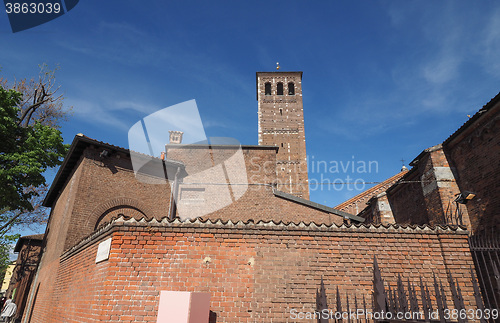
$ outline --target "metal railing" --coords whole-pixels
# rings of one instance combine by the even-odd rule
[[[373,292],[370,299],[366,300],[364,295],[359,301],[356,295],[351,298],[346,294],[343,302],[337,285],[335,299],[335,306],[329,306],[325,285],[322,278],[319,288],[316,293],[316,310],[318,323],[344,322],[351,323],[384,322],[438,322],[445,323],[452,322],[456,323],[477,322],[496,322],[500,321],[497,305],[492,307],[492,302],[484,307],[478,282],[473,268],[469,268],[472,280],[476,308],[466,308],[459,283],[450,272],[444,279],[440,279],[434,275],[431,290],[420,276],[418,289],[408,279],[405,284],[399,274],[394,290],[390,285],[386,288],[376,259],[374,256],[373,271]],[[451,301],[447,299],[443,283],[447,283],[452,296]],[[359,314],[348,315],[354,311]]]

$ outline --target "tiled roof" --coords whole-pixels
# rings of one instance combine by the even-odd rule
[[[336,206],[335,209],[341,210],[351,204],[363,199],[368,198],[368,200],[375,195],[379,194],[381,190],[385,190],[396,182],[404,176],[409,170],[403,170],[395,175],[369,189],[368,189],[346,201]]]
[[[448,143],[456,137],[466,129],[478,119],[486,112],[500,102],[500,92],[486,104],[477,112],[470,118],[458,129],[443,142],[443,144],[447,144]]]
[[[61,257],[62,261],[70,257],[88,244],[108,233],[115,228],[123,226],[130,227],[175,227],[229,229],[256,230],[262,230],[326,232],[338,232],[342,231],[355,232],[378,232],[382,233],[391,232],[411,232],[434,233],[452,232],[462,234],[469,234],[465,226],[445,225],[438,225],[434,226],[426,225],[406,225],[390,224],[386,225],[378,224],[344,224],[340,225],[334,224],[317,224],[313,222],[307,224],[303,222],[296,223],[292,222],[288,223],[271,221],[262,221],[254,222],[253,220],[232,222],[231,220],[226,221],[205,219],[203,220],[199,218],[183,221],[178,218],[171,220],[165,217],[159,221],[154,218],[147,220],[145,219],[137,220],[133,218],[127,219],[120,216],[108,224],[94,232],[66,251]]]
[[[81,155],[86,148],[93,145],[114,151],[121,152],[125,154],[130,154],[130,150],[125,148],[113,145],[90,138],[81,134],[77,134],[74,138],[69,150],[51,186],[42,206],[51,207],[56,200],[60,192],[63,188],[74,167],[77,163]],[[166,159],[165,163],[180,167],[184,166],[182,162]],[[136,155],[143,156],[148,158],[159,159],[155,157],[131,151]]]
[[[365,219],[349,213],[333,208],[313,202],[309,200],[305,199],[274,189],[273,190],[274,195],[291,201],[323,211],[330,213],[335,214],[344,218],[348,218],[355,221],[364,223]]]

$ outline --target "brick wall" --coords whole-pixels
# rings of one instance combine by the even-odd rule
[[[454,174],[447,157],[441,145],[437,145],[423,151],[412,163],[413,169],[406,175],[402,177],[401,182],[388,189],[387,193],[396,223],[423,224],[437,225],[440,224],[462,224],[470,228],[470,223],[468,214],[466,209],[462,209],[462,223],[450,219],[455,213],[456,205],[454,202],[456,196],[460,191]]]
[[[5,294],[7,296],[12,296],[15,290],[15,294],[13,298],[14,303],[17,305],[17,315],[22,315],[26,305],[28,294],[31,284],[36,273],[36,270],[40,259],[42,246],[42,235],[28,237],[23,237],[20,239],[22,244],[18,241],[14,252],[18,252],[18,257],[16,261],[16,265],[13,271],[8,289]],[[16,250],[19,247],[20,245],[20,249]]]
[[[414,166],[411,171],[410,171],[401,179],[407,183],[401,184],[397,183],[387,191],[387,195],[393,214],[396,223],[403,224],[424,224],[428,223],[429,218],[425,200],[420,182],[421,174],[425,172],[428,156],[427,159]]]
[[[61,254],[103,225],[121,215],[139,220],[143,218],[148,220],[154,218],[159,220],[168,215],[170,204],[170,187],[167,183],[159,184],[157,179],[143,175],[139,181],[134,174],[130,159],[126,154],[115,153],[103,159],[98,155],[103,148],[95,147],[86,147],[53,207],[47,230],[46,246],[41,262],[38,276],[31,292],[33,298],[35,288],[39,285],[39,299],[36,303],[35,317],[43,321],[51,314],[47,309],[51,308],[54,298],[52,297],[55,275],[59,269],[59,258]],[[341,217],[274,196],[271,184],[262,186],[251,186],[238,201],[205,216],[206,218],[238,221],[239,220],[270,220],[292,222],[342,223]],[[276,176],[275,169],[265,163],[275,165],[276,149],[257,148],[243,150],[249,183],[272,183]]]
[[[242,152],[247,178],[240,180],[249,184],[244,193],[236,200],[208,214],[204,214],[205,210],[211,207],[202,201],[198,204],[190,198],[184,199],[181,191],[178,198],[180,211],[191,212],[196,215],[200,213],[203,218],[215,220],[219,219],[237,221],[248,221],[271,220],[298,223],[302,221],[306,222],[327,223],[342,223],[342,217],[302,205],[298,203],[277,197],[273,193],[273,188],[277,181],[276,168],[276,147],[242,146]],[[198,174],[203,170],[217,165],[223,162],[227,163],[236,152],[234,148],[214,147],[210,150],[205,146],[188,146],[181,148],[171,145],[167,145],[167,158],[185,162],[187,174]],[[220,203],[225,187],[217,185],[188,185],[180,184],[180,190],[198,188],[204,191],[202,199],[207,200],[211,203]],[[219,181],[205,176],[193,179],[185,178],[184,183]],[[241,189],[241,186],[233,186],[233,190]],[[225,165],[226,170],[230,170],[231,166]]]
[[[138,181],[131,166],[130,157],[120,153],[113,154],[106,158],[102,158],[98,155],[102,149],[90,147],[84,151],[82,161],[82,175],[78,185],[78,192],[74,200],[74,205],[71,211],[71,219],[65,246],[66,250],[94,231],[99,220],[105,213],[117,207],[137,209],[148,216],[159,219],[167,215],[169,208],[170,186],[166,182],[157,181],[153,178],[144,175]],[[58,199],[57,204],[66,204],[65,200]]]
[[[85,149],[52,209],[47,229],[45,246],[37,276],[31,290],[32,298],[39,283],[37,300],[35,306],[34,319],[46,320],[51,314],[49,309],[55,301],[52,295],[55,282],[55,274],[59,269],[59,258],[62,253],[93,232],[100,222],[111,219],[112,215],[122,214],[140,218],[138,213],[143,214],[147,218],[162,218],[168,214],[168,208],[170,189],[168,185],[149,184],[144,182],[137,181],[131,166],[130,158],[123,154],[118,153],[104,159],[100,158],[98,147],[89,147]]]
[[[58,203],[52,208],[45,235],[44,247],[37,274],[30,291],[27,309],[24,313],[25,317],[30,315],[30,307],[34,302],[34,297],[36,293],[36,311],[32,317],[42,321],[50,315],[53,307],[52,296],[56,279],[59,263],[59,257],[63,253],[72,211],[82,173],[81,163],[80,162],[74,171],[70,180],[64,188],[58,199],[66,203]]]
[[[471,191],[477,196],[466,204],[471,223],[471,232],[489,231],[493,229],[500,233],[500,200],[498,196],[500,189],[500,95],[491,101],[497,103],[486,112],[481,114],[473,124],[469,125],[457,136],[447,141],[443,145],[446,153],[452,165],[461,191]]]
[[[87,241],[64,255],[57,277],[53,303],[50,309],[51,316],[40,319],[36,307],[32,322],[155,322],[160,290],[207,292],[211,293],[211,310],[216,318],[210,322],[267,322],[302,321],[290,319],[290,310],[311,311],[315,309],[315,296],[321,277],[324,279],[330,304],[334,304],[334,291],[338,286],[343,295],[371,298],[373,273],[372,269],[373,257],[377,256],[383,279],[394,287],[398,274],[418,287],[420,274],[430,286],[433,273],[441,278],[449,300],[451,296],[445,276],[450,271],[459,282],[468,308],[475,307],[468,268],[473,264],[468,247],[467,231],[444,229],[416,229],[396,227],[328,227],[258,224],[186,223],[137,223],[131,220],[127,223],[116,222],[97,233]],[[95,265],[96,244],[107,237],[113,237],[109,260]],[[40,294],[37,303],[42,301]]]
[[[394,217],[388,198],[386,192],[379,194],[368,201],[367,207],[360,212],[358,216],[365,218],[365,223],[370,223],[387,225],[396,223]]]

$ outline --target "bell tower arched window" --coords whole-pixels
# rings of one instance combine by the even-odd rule
[[[283,95],[283,84],[284,83],[281,82],[277,83],[277,95]]]
[[[272,83],[269,82],[265,83],[265,95],[271,95],[271,84]]]
[[[293,82],[289,82],[288,85],[288,95],[295,95],[295,87]]]

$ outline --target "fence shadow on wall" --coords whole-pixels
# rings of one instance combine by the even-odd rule
[[[336,288],[334,305],[328,305],[327,292],[322,278],[319,288],[316,293],[316,310],[318,323],[346,322],[351,323],[380,322],[455,322],[459,323],[466,322],[498,322],[499,318],[498,310],[494,311],[484,307],[474,269],[470,269],[476,306],[471,313],[471,308],[466,308],[459,283],[450,273],[445,279],[439,279],[434,274],[433,285],[430,289],[420,276],[418,288],[408,281],[404,283],[400,275],[398,275],[396,289],[392,289],[390,285],[386,289],[376,257],[374,257],[373,268],[373,292],[370,299],[358,299],[356,295],[352,298],[346,293],[343,303],[341,297],[343,293]],[[443,283],[448,285],[452,297],[449,301],[446,296]]]

